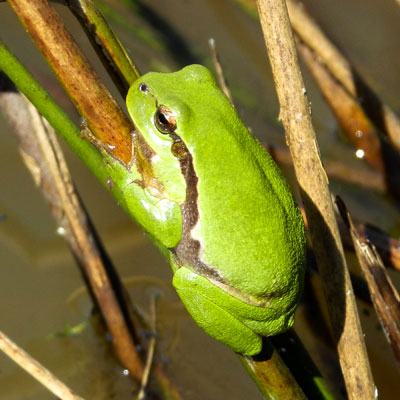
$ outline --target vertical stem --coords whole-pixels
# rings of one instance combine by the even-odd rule
[[[253,357],[238,356],[240,360],[256,384],[266,400],[279,400],[283,399],[294,400],[306,400],[305,395],[286,365],[282,360],[277,351],[268,339],[264,337],[262,352]]]
[[[332,204],[327,177],[321,163],[319,151],[311,121],[308,99],[301,74],[285,1],[281,0],[257,0],[261,23],[268,52],[280,105],[280,118],[285,129],[286,140],[290,148],[307,216],[313,247],[325,288],[326,299],[330,315],[332,332],[337,345],[342,369],[350,399],[375,399],[375,391],[351,284]]]

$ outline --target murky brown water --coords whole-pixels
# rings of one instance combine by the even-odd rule
[[[73,325],[89,319],[91,309],[89,299],[83,290],[79,273],[66,245],[56,233],[56,227],[19,156],[14,139],[4,122],[0,119],[0,215],[6,215],[6,219],[0,223],[0,328],[86,399],[130,398],[131,385],[91,327],[76,337],[47,339],[53,333],[62,331],[66,323]],[[202,332],[189,318],[170,286],[171,273],[169,267],[144,236],[131,222],[73,154],[67,151],[72,172],[78,188],[106,246],[135,300],[147,307],[152,278],[156,278],[164,294],[160,307],[161,354],[168,360],[166,368],[186,399],[262,398],[234,355]],[[167,22],[187,48],[179,48],[180,58],[175,59],[167,54],[178,52],[179,41],[173,41],[167,51],[150,49],[148,43],[136,40],[128,26],[140,26],[150,32],[156,41],[162,41],[161,25],[143,22],[141,18],[132,16],[120,3],[114,7],[122,12],[126,28],[111,22],[143,72],[162,68],[177,69],[187,63],[200,62],[210,66],[207,40],[214,36],[240,114],[256,135],[276,143],[284,143],[282,132],[276,121],[278,108],[259,24],[229,0],[154,0],[147,3]],[[357,68],[387,102],[399,111],[400,67],[400,8],[395,1],[365,0],[306,0],[306,4],[330,36],[351,59]],[[29,41],[7,4],[0,2],[0,35],[8,45],[69,111],[73,113],[69,104],[48,68]],[[399,213],[395,205],[379,194],[333,181],[332,189],[343,196],[354,215],[392,232],[399,232]],[[362,316],[380,399],[394,399],[393,395],[400,392],[400,385],[390,352],[371,312]],[[337,125],[307,73],[304,72],[323,158],[349,161],[356,167],[365,168],[354,156],[354,151],[337,139]],[[54,398],[48,392],[0,353],[0,400],[43,400]],[[78,24],[62,7],[57,7],[97,67],[101,69]],[[131,281],[141,276],[138,283]]]

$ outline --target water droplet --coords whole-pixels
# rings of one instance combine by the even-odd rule
[[[360,159],[364,158],[365,154],[364,150],[360,149],[357,149],[355,153],[356,157]]]
[[[81,117],[79,121],[79,124],[81,128],[87,128],[87,122],[85,118]]]
[[[56,231],[58,235],[63,236],[66,234],[66,231],[64,227],[60,226],[59,226]]]
[[[305,95],[307,92],[306,88],[303,87],[302,90],[303,94]]]
[[[355,133],[355,135],[357,138],[361,138],[363,136],[363,132],[361,130],[357,130]]]
[[[106,185],[107,189],[112,190],[114,186],[114,181],[109,177],[107,177],[106,180]]]
[[[128,376],[129,375],[129,371],[126,369],[124,369],[122,373],[123,373],[124,376]]]
[[[115,145],[107,144],[107,147],[111,150],[115,149],[117,147]]]

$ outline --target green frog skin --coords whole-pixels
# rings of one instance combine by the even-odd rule
[[[258,141],[251,135],[238,116],[234,108],[217,86],[210,72],[200,65],[192,65],[173,73],[148,73],[132,84],[127,97],[127,108],[138,131],[134,134],[136,178],[126,188],[133,193],[125,205],[154,240],[168,258],[173,270],[173,284],[180,298],[193,318],[204,331],[242,355],[254,355],[261,351],[262,337],[284,332],[293,325],[294,313],[302,291],[305,262],[305,238],[302,218],[289,187],[275,163]]]

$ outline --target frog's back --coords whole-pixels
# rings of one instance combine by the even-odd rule
[[[194,172],[197,177],[199,221],[192,230],[191,235],[200,242],[200,260],[221,272],[223,279],[244,293],[249,293],[258,298],[292,292],[294,297],[298,295],[303,277],[305,250],[303,224],[300,213],[287,184],[276,164],[262,146],[248,131],[225,96],[216,88],[210,88],[208,93],[202,91],[203,98],[197,98],[198,109],[190,115],[191,133],[185,136],[184,141],[189,150],[196,149],[196,155],[193,159]],[[290,294],[285,300],[292,302]]]
[[[172,74],[158,75],[155,84],[160,104],[174,103],[177,120],[177,134],[185,144],[190,153],[195,155],[191,161],[197,189],[190,201],[196,203],[199,215],[190,228],[190,236],[200,244],[198,257],[201,262],[219,271],[223,280],[240,291],[261,299],[271,296],[280,297],[289,304],[294,303],[299,293],[303,276],[305,252],[304,231],[301,216],[288,186],[275,163],[257,140],[252,137],[237,115],[234,108],[218,88],[209,71],[203,67],[194,65]],[[179,112],[179,103],[184,111]]]
[[[304,256],[303,228],[301,218],[290,191],[280,172],[271,158],[253,138],[237,138],[225,133],[227,137],[221,138],[219,150],[215,148],[212,160],[199,158],[194,161],[194,168],[207,168],[210,172],[205,179],[200,174],[198,179],[199,196],[198,200],[200,221],[191,236],[203,238],[205,252],[200,254],[202,261],[217,268],[229,283],[244,292],[262,298],[272,293],[286,292],[288,286],[297,287],[303,278],[298,273],[303,270]],[[271,286],[271,282],[279,282],[279,287]],[[243,151],[247,146],[251,151]]]

